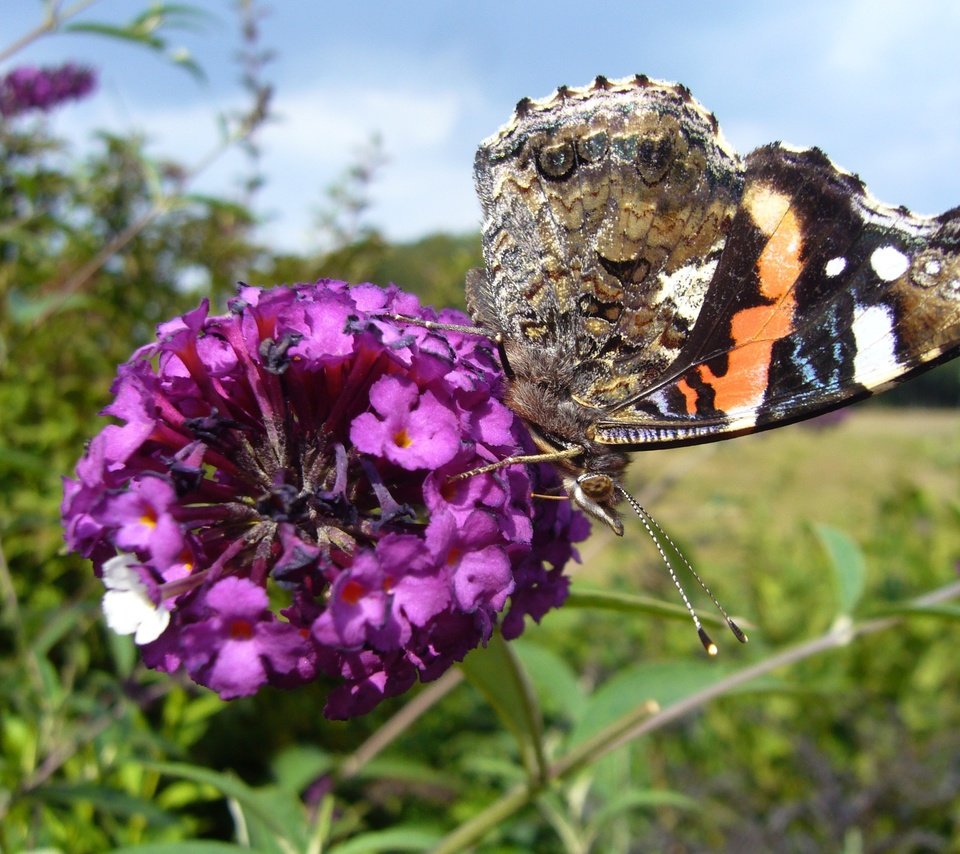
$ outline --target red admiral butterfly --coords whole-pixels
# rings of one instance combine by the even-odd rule
[[[614,81],[600,77],[583,89],[562,87],[544,101],[522,100],[508,124],[479,146],[474,173],[482,206],[484,269],[471,271],[466,288],[469,311],[483,333],[498,342],[508,383],[505,400],[526,422],[542,455],[562,469],[568,494],[579,506],[621,535],[624,528],[614,505],[626,498],[649,529],[655,524],[621,486],[628,452],[719,440],[809,418],[887,387],[960,351],[960,208],[929,218],[872,199],[859,177],[835,167],[821,151],[768,144],[741,158],[724,140],[715,117],[695,101],[686,87],[639,77]]]
[[[769,144],[741,159],[726,143],[714,118],[682,86],[639,77],[616,81],[599,77],[587,88],[561,88],[544,101],[521,100],[510,122],[480,146],[476,159],[476,182],[484,213],[483,238],[485,269],[472,271],[467,283],[468,310],[481,328],[501,343],[509,380],[506,401],[529,425],[539,447],[566,472],[569,494],[582,508],[622,533],[616,510],[627,451],[713,441],[806,419],[878,391],[960,352],[960,208],[929,218],[873,200],[859,177],[836,168],[821,151]]]

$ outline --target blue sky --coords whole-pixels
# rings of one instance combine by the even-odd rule
[[[477,228],[480,211],[473,194],[471,170],[475,145],[505,121],[520,96],[543,97],[559,84],[581,85],[600,73],[613,78],[639,72],[684,83],[717,115],[727,137],[741,152],[773,139],[821,147],[838,163],[861,174],[878,198],[932,214],[960,204],[960,6],[955,0],[842,0],[781,4],[769,2],[570,2],[566,0],[355,2],[337,3],[275,0],[263,22],[263,44],[277,53],[266,74],[275,85],[278,120],[261,135],[267,184],[257,208],[266,218],[263,235],[274,247],[299,252],[317,248],[311,219],[329,185],[373,132],[381,133],[389,162],[374,187],[371,220],[392,238],[409,239],[434,230],[465,231]],[[232,58],[240,44],[229,0],[208,0],[211,21],[205,31],[174,36],[207,70],[209,81],[202,85],[147,53],[92,37],[60,35],[43,39],[13,57],[0,71],[22,64],[80,59],[98,67],[102,84],[96,97],[53,114],[56,129],[80,143],[96,128],[147,132],[154,154],[192,162],[217,140],[217,115],[243,103]],[[0,44],[6,44],[38,21],[43,6],[32,0],[5,0]],[[218,164],[199,184],[206,191],[228,192],[245,165],[237,155]],[[100,0],[84,17],[117,22],[148,4],[132,0]]]

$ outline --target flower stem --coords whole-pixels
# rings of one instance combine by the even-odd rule
[[[357,774],[363,766],[369,762],[412,725],[420,717],[463,681],[463,672],[455,668],[449,670],[436,680],[428,685],[382,726],[377,729],[360,747],[341,764],[337,776],[341,779],[347,779]]]

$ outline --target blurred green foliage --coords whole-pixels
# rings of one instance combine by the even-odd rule
[[[362,223],[364,185],[374,170],[353,169],[329,200],[349,206],[350,223],[321,257],[278,256],[256,243],[256,217],[246,204],[191,195],[189,169],[149,158],[140,139],[104,134],[80,161],[37,122],[0,127],[0,851],[183,850],[184,840],[241,845],[264,851],[422,851],[521,787],[517,802],[486,828],[482,851],[563,852],[653,850],[948,851],[960,833],[960,679],[957,610],[948,605],[903,614],[911,597],[954,580],[960,555],[960,428],[955,411],[869,409],[822,431],[799,426],[731,443],[641,456],[633,468],[634,487],[733,611],[749,616],[751,643],[743,648],[719,633],[721,661],[703,661],[687,618],[676,619],[672,583],[635,524],[622,542],[599,530],[584,546],[574,602],[514,643],[476,652],[461,683],[455,673],[352,723],[322,720],[324,686],[224,703],[175,679],[143,670],[131,641],[108,634],[99,615],[100,586],[85,562],[63,553],[59,519],[60,485],[97,429],[117,364],[152,336],[155,325],[209,298],[218,312],[237,281],[272,284],[330,277],[401,285],[439,306],[461,306],[464,271],[481,263],[477,236],[432,235],[409,245],[392,245]],[[901,615],[897,625],[763,676],[604,756],[576,753],[623,718],[645,720],[648,699],[668,707],[838,625],[886,614]],[[932,374],[929,402],[956,403],[958,383],[956,364]],[[129,239],[90,266],[121,235]],[[671,604],[638,601],[638,590]]]

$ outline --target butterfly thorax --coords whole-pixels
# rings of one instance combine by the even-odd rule
[[[536,359],[529,348],[515,349],[511,361],[509,347],[506,354],[511,372],[504,398],[506,404],[524,420],[538,449],[547,454],[562,453],[578,447],[582,452],[573,457],[559,456],[553,461],[561,473],[568,495],[581,509],[607,524],[618,534],[622,534],[622,524],[614,507],[620,500],[622,475],[629,460],[627,455],[593,440],[594,425],[601,412],[572,400],[565,378],[570,372],[564,369],[565,359],[557,354],[543,353]]]

